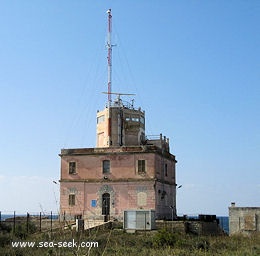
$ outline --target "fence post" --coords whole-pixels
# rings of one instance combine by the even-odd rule
[[[41,211],[40,213],[40,223],[39,228],[41,233],[41,226],[42,222]]]
[[[27,234],[29,233],[29,213],[27,211],[27,223],[26,221]]]
[[[15,211],[14,210],[13,221],[13,233],[15,233],[15,229],[16,219]]]
[[[2,217],[1,212],[0,210],[0,224],[2,222],[1,217]]]
[[[51,236],[52,234],[52,210],[51,212]]]

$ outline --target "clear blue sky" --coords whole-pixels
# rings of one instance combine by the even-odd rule
[[[60,170],[59,152],[61,148],[78,147],[95,147],[96,111],[104,107],[106,98],[101,92],[107,88],[106,51],[107,9],[111,8],[113,17],[113,41],[117,46],[113,48],[113,91],[136,93],[136,107],[141,106],[146,112],[146,131],[148,135],[162,133],[170,138],[171,151],[177,157],[177,183],[182,185],[177,194],[178,214],[193,214],[204,213],[227,215],[229,205],[233,201],[242,206],[260,206],[260,51],[260,1],[224,0],[178,1],[170,0],[158,1],[154,0],[96,1],[79,0],[73,1],[30,0],[22,1],[0,1],[0,87],[1,91],[0,112],[1,123],[0,128],[1,158],[0,181],[0,211],[17,211],[58,210],[59,187],[52,182],[59,180]]]

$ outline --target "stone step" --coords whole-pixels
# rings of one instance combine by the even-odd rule
[[[102,220],[84,220],[84,228],[85,230],[88,229],[98,226],[103,225],[105,222]]]

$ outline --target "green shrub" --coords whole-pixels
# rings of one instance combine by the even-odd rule
[[[161,229],[163,230],[159,230],[154,236],[153,241],[153,246],[156,247],[161,247],[174,246],[175,242],[176,242],[176,238],[174,234],[170,232],[165,229]]]
[[[203,251],[208,250],[210,245],[208,241],[204,239],[202,239],[196,242],[196,247],[198,250],[202,250]]]
[[[10,244],[11,240],[10,234],[1,234],[0,232],[0,248],[2,248]]]
[[[28,235],[29,234],[35,233],[37,229],[34,223],[30,222],[28,223],[28,227],[26,222],[25,222],[18,224],[15,228],[14,235],[17,237],[21,239],[25,239]]]
[[[3,222],[0,222],[0,232],[3,233],[10,233],[11,229],[12,231],[11,225],[9,225]]]

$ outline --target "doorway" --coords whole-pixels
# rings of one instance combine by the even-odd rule
[[[110,214],[110,194],[108,193],[104,193],[102,196],[102,215],[105,215],[104,218],[105,221],[108,221],[108,218]]]

